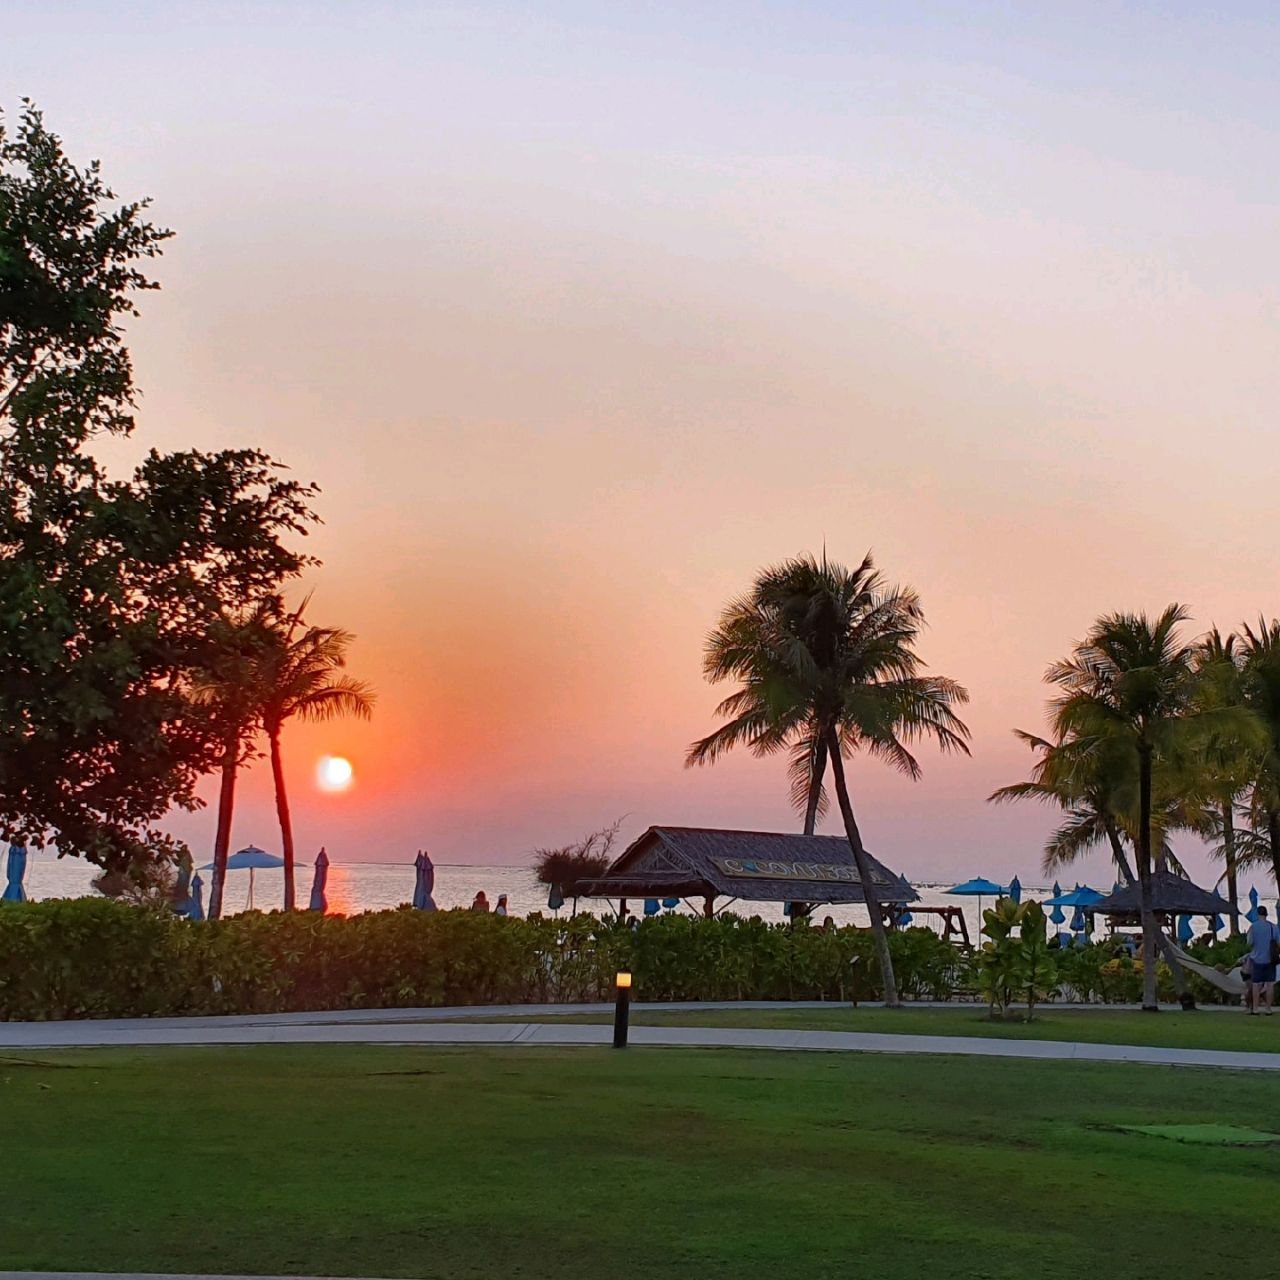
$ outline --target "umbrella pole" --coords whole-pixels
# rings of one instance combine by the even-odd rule
[[[250,866],[250,876],[248,902],[248,910],[253,910],[255,875],[255,869]]]

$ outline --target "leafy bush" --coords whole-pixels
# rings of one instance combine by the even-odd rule
[[[978,969],[982,988],[988,999],[993,1016],[1006,1017],[1014,998],[1026,1000],[1028,1021],[1033,1017],[1037,1000],[1044,998],[1051,990],[1056,971],[1055,949],[1049,947],[1046,937],[1046,922],[1042,907],[1034,900],[1019,904],[1008,898],[999,898],[993,908],[985,910],[982,932],[987,939],[978,956]]]
[[[871,1000],[883,994],[869,930],[774,925],[724,914],[712,920],[676,914],[648,918],[635,927],[593,917],[516,919],[461,910],[426,913],[407,908],[348,917],[301,913],[250,913],[214,922],[189,923],[167,911],[96,898],[0,905],[0,1020],[216,1014],[535,1002],[581,1002],[611,999],[615,972],[630,969],[638,998],[650,1000]],[[889,935],[900,991],[915,999],[950,999],[973,982],[975,961],[927,929],[910,929]],[[1132,1001],[1141,990],[1141,968],[1112,946],[1064,950],[1058,958],[1061,982],[1081,997]],[[1026,999],[1028,974],[1018,969],[1009,999]]]

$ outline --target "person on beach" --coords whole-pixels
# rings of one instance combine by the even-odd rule
[[[508,895],[505,893],[499,895],[495,911],[496,915],[504,917],[508,916]]]
[[[473,911],[488,913],[490,909],[486,893],[482,890],[476,894],[470,909]]]
[[[1251,976],[1253,1003],[1250,1013],[1271,1015],[1277,967],[1277,958],[1280,953],[1280,930],[1268,918],[1267,907],[1259,906],[1257,910],[1258,919],[1250,926],[1247,937],[1250,948]]]

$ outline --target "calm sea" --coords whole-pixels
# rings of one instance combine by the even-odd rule
[[[500,894],[507,893],[511,914],[520,915],[547,910],[547,891],[527,869],[512,866],[437,864],[434,897],[440,909],[469,906],[478,891],[483,890],[494,907]],[[412,863],[334,863],[330,865],[327,892],[330,913],[348,913],[395,908],[410,901],[415,881]],[[93,868],[74,858],[63,859],[32,853],[25,885],[31,899],[92,895]],[[970,898],[943,897],[941,885],[916,884],[923,903],[962,907],[972,939],[978,936],[980,901]],[[279,906],[282,900],[282,874],[277,870],[254,872],[254,906],[267,911]],[[224,904],[227,915],[241,912],[249,906],[250,874],[244,870],[229,872]],[[858,906],[820,907],[817,918],[830,914],[838,924],[867,925],[866,911]],[[730,908],[744,915],[757,915],[766,921],[783,922],[781,903],[740,903]],[[312,870],[309,865],[298,868],[297,891],[300,903],[309,898]],[[579,910],[603,915],[609,908],[603,901],[580,900]],[[1050,890],[1030,883],[1023,890],[1030,897],[1046,896]],[[638,900],[628,904],[638,915],[643,904]],[[206,901],[209,873],[205,871]],[[692,911],[683,903],[678,910]]]

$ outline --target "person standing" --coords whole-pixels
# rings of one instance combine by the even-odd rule
[[[504,893],[499,895],[494,914],[501,917],[508,917],[508,895]]]
[[[1267,907],[1259,906],[1257,910],[1258,919],[1250,926],[1247,937],[1250,948],[1251,976],[1253,1007],[1250,1012],[1254,1014],[1262,1013],[1269,1016],[1272,1012],[1278,958],[1280,960],[1280,930],[1268,918]]]

